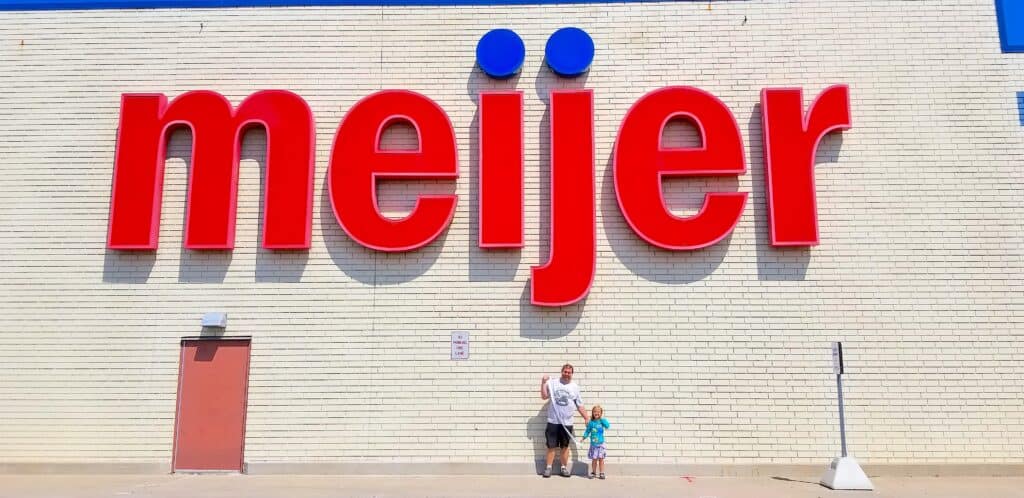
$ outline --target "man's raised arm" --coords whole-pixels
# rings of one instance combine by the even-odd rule
[[[548,384],[550,377],[546,375],[542,377],[541,383],[540,392],[541,399],[548,400],[550,396],[548,389]]]

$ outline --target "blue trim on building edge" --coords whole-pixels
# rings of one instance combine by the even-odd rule
[[[80,10],[117,9],[199,8],[258,7],[317,6],[446,6],[469,5],[525,5],[548,4],[609,3],[630,3],[653,2],[688,1],[692,0],[0,0],[0,11]]]

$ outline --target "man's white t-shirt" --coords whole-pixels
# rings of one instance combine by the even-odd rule
[[[574,381],[564,385],[559,378],[548,380],[548,390],[550,397],[547,419],[549,423],[558,424],[569,426],[573,425],[573,415],[578,406],[582,406],[583,402],[580,396],[580,391],[579,387]]]

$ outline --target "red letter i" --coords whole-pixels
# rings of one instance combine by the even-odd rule
[[[480,94],[479,218],[479,248],[519,248],[523,245],[523,92],[484,92]]]

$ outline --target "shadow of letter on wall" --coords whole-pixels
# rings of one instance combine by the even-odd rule
[[[775,247],[771,246],[767,194],[768,186],[766,182],[763,136],[761,113],[761,103],[756,104],[748,122],[748,138],[750,142],[750,169],[752,177],[753,192],[751,202],[753,204],[756,242],[755,240],[758,278],[763,281],[800,281],[805,279],[812,252],[812,247]],[[836,162],[842,143],[842,133],[834,132],[823,137],[818,148],[815,164],[816,169],[820,163]]]
[[[528,281],[521,296],[519,305],[520,327],[520,336],[525,339],[536,340],[549,340],[563,337],[575,330],[581,319],[587,298],[583,299],[575,304],[558,307],[543,307],[532,304],[531,299],[530,287],[532,281]]]
[[[519,74],[507,80],[497,80],[487,77],[475,64],[467,80],[467,92],[477,106],[469,130],[469,144],[467,168],[469,184],[468,208],[469,220],[468,232],[469,280],[473,282],[497,282],[514,280],[521,261],[522,248],[483,249],[479,247],[480,219],[479,213],[480,203],[480,142],[479,129],[480,123],[479,94],[484,91],[514,91],[519,78]],[[516,209],[516,206],[509,206],[508,209]],[[517,209],[524,210],[521,204]]]
[[[721,265],[728,251],[731,240],[731,234],[711,246],[696,250],[672,251],[659,248],[642,239],[628,224],[618,205],[614,185],[613,159],[610,155],[605,166],[600,208],[606,234],[609,243],[618,260],[635,275],[650,281],[667,284],[687,284],[699,281],[709,276]],[[716,191],[729,192],[738,190],[738,181],[736,176],[704,179],[685,179],[691,183],[701,181],[705,186],[705,191]],[[699,202],[703,202],[702,195]]]
[[[156,251],[122,251],[106,249],[104,258],[103,281],[109,283],[143,283],[147,282],[155,264],[156,258]]]
[[[281,250],[268,250],[263,247],[263,233],[265,222],[267,163],[267,147],[266,130],[260,126],[250,130],[245,134],[241,149],[241,168],[247,159],[257,162],[260,178],[259,183],[257,241],[242,241],[242,243],[254,243],[256,248],[255,282],[292,283],[300,282],[309,257],[309,249]],[[316,188],[311,184],[310,189]]]
[[[179,266],[178,281],[182,283],[223,283],[233,255],[230,250],[194,250],[186,249],[183,242],[185,235],[183,230],[180,238],[175,240],[179,243]],[[190,128],[179,128],[172,132],[167,145],[166,161],[179,160],[184,164],[186,174],[185,183],[186,188],[185,199],[189,198],[187,189],[190,184],[192,172],[192,158],[193,138]],[[186,226],[186,217],[189,211],[187,206],[182,211],[182,227]]]

